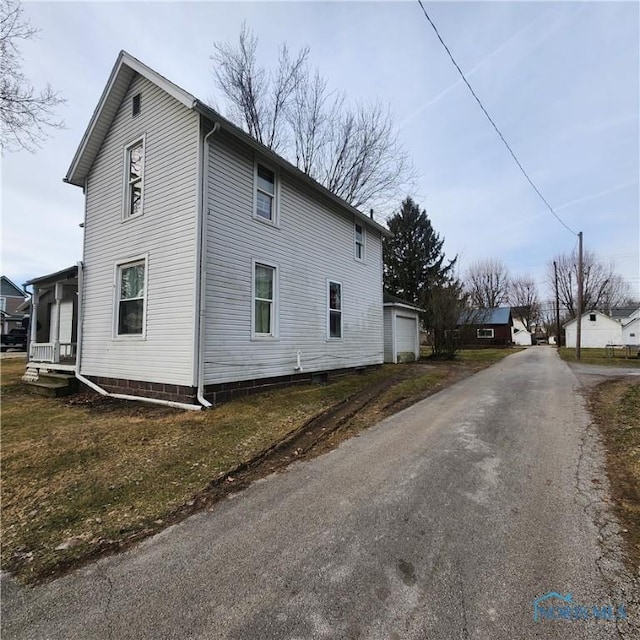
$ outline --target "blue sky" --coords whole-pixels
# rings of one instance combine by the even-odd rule
[[[25,2],[25,13],[42,32],[23,46],[24,71],[37,87],[49,82],[68,100],[60,112],[66,123],[37,153],[8,153],[2,161],[2,272],[17,283],[67,266],[82,258],[83,198],[80,189],[61,183],[120,49],[124,49],[201,99],[220,101],[213,81],[211,55],[214,41],[235,40],[244,19],[260,39],[259,56],[267,66],[276,58],[278,44],[285,40],[293,51],[309,44],[312,64],[328,79],[330,87],[345,91],[351,100],[389,102],[418,176],[413,196],[427,211],[436,230],[444,236],[447,255],[459,254],[461,269],[477,258],[502,258],[514,275],[531,274],[546,297],[546,265],[555,253],[573,250],[577,239],[556,222],[525,180],[456,72],[416,2],[243,3],[188,2]],[[636,2],[426,2],[427,9],[474,88],[538,187],[571,229],[584,231],[585,244],[629,280],[634,296],[640,299],[640,130],[640,5]]]

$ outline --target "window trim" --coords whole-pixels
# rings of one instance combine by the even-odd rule
[[[478,328],[477,331],[476,335],[477,339],[494,339],[495,337],[495,330],[492,328]],[[490,332],[490,335],[480,335],[481,332]]]
[[[280,177],[278,168],[264,161],[255,156],[254,161],[253,203],[253,208],[252,215],[253,219],[273,227],[279,228],[280,212]],[[266,193],[273,198],[272,215],[272,219],[268,219],[258,214],[257,208],[258,200],[258,171],[259,165],[272,172],[274,176],[274,191],[273,195]],[[259,190],[263,193],[266,192]]]
[[[114,262],[114,280],[113,303],[112,339],[117,340],[132,341],[142,341],[146,340],[147,334],[147,314],[148,300],[149,296],[148,291],[149,254],[145,253],[124,259],[120,259]],[[118,329],[119,325],[120,295],[121,271],[122,267],[133,266],[143,263],[145,268],[144,277],[144,293],[142,327],[142,334],[119,334]]]
[[[326,283],[326,340],[331,342],[344,340],[344,289],[342,281],[327,278]],[[331,336],[330,319],[331,315],[331,311],[339,311],[340,315],[340,337]],[[331,309],[330,288],[331,284],[338,284],[340,287],[340,309]]]
[[[251,308],[250,312],[251,322],[251,341],[274,341],[279,340],[279,266],[271,262],[258,259],[252,259],[251,264]],[[273,269],[274,273],[273,280],[272,321],[271,333],[256,333],[255,327],[256,277],[256,266],[261,266]]]
[[[354,256],[355,260],[362,263],[366,262],[366,247],[367,243],[366,239],[367,235],[365,226],[360,222],[354,220]],[[360,227],[362,232],[362,241],[360,244],[357,239],[357,227]],[[358,258],[358,246],[361,245],[362,249],[362,256]]]
[[[123,166],[124,174],[124,180],[122,214],[122,221],[125,222],[132,219],[136,219],[144,215],[145,176],[146,172],[146,133],[124,146],[123,156],[124,156]],[[130,150],[142,142],[142,175],[140,181],[142,184],[140,200],[140,212],[136,214],[129,213],[129,203],[131,183],[129,177],[129,154]]]

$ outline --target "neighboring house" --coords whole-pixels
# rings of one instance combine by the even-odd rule
[[[509,346],[512,342],[512,332],[513,320],[510,307],[497,307],[499,308],[469,310],[463,313],[460,318],[457,326],[460,333],[460,343],[465,346]]]
[[[609,344],[622,344],[622,321],[614,319],[598,311],[589,311],[582,314],[581,325],[581,348],[603,348]],[[577,319],[574,319],[564,324],[566,340],[566,346],[572,348],[576,348]]]
[[[0,317],[2,324],[1,328],[3,334],[8,333],[13,328],[23,327],[22,321],[25,315],[18,310],[24,302],[27,295],[22,288],[13,283],[10,279],[3,275],[0,278]]]
[[[420,324],[419,317],[420,309],[413,304],[384,292],[384,361],[388,363],[398,363],[418,360],[420,356]]]
[[[525,325],[521,320],[517,318],[513,318],[512,335],[512,342],[517,345],[522,346],[530,346],[533,344],[532,337],[532,333],[526,329]]]
[[[383,363],[382,237],[390,233],[259,143],[203,103],[126,53],[121,52],[66,176],[65,181],[82,188],[85,196],[84,255],[78,271],[79,297],[77,376],[100,392],[206,406],[260,388],[326,377],[328,373]]]
[[[622,344],[629,345],[640,345],[640,317],[635,317],[625,324],[622,328]]]

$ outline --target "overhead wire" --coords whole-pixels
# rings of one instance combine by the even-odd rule
[[[471,86],[464,73],[456,61],[431,18],[424,7],[422,0],[417,0],[425,16],[461,77],[483,112],[495,130],[524,176],[546,207],[562,226],[574,235],[578,234],[563,221],[546,199],[530,177],[506,140],[504,136]]]

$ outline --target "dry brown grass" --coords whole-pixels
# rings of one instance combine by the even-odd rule
[[[387,379],[389,385],[338,435],[316,449],[316,454],[460,377],[490,364],[493,360],[453,365],[441,363],[426,368],[422,365],[402,367],[386,365],[370,373],[349,375],[327,386],[306,386],[289,388],[240,399],[206,412],[181,411],[158,406],[99,398],[87,403],[72,399],[50,399],[35,395],[19,380],[24,370],[24,359],[2,359],[2,566],[27,582],[42,579],[95,555],[161,529],[212,482],[239,464],[246,462],[306,424],[309,420],[341,402]],[[500,358],[509,354],[509,350],[500,350]]]
[[[603,383],[596,388],[592,394],[590,406],[602,434],[605,445],[607,458],[607,470],[618,515],[626,532],[624,536],[627,541],[630,558],[636,568],[640,567],[640,381],[612,380]]]
[[[3,567],[18,572],[23,579],[40,578],[64,564],[91,553],[92,548],[139,531],[162,528],[164,518],[223,472],[254,456],[305,423],[309,419],[371,384],[393,374],[393,366],[365,374],[348,376],[328,386],[309,386],[280,390],[231,402],[214,410],[200,413],[108,400],[84,406],[73,404],[68,399],[51,399],[31,394],[19,380],[25,366],[22,360],[2,360],[2,503]],[[69,548],[55,550],[62,543]]]

